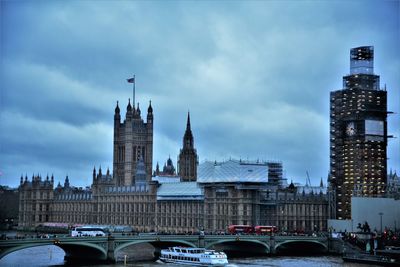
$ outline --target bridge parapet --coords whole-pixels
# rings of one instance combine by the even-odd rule
[[[102,260],[114,261],[116,252],[128,246],[143,243],[149,243],[157,247],[162,247],[168,245],[179,245],[193,247],[200,247],[211,248],[216,245],[226,243],[234,246],[238,242],[247,242],[260,245],[265,247],[265,253],[274,254],[276,248],[285,243],[296,242],[303,242],[316,243],[328,248],[328,237],[291,236],[235,235],[140,235],[116,235],[111,237],[65,237],[44,239],[34,238],[20,239],[0,240],[0,259],[8,254],[21,249],[38,246],[49,245],[55,245],[61,247],[67,253],[75,253],[74,256],[79,256],[79,247],[89,249],[96,252],[95,254]]]

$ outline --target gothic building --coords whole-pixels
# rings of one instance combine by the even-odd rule
[[[182,181],[186,181],[188,182],[192,181],[196,181],[197,177],[197,173],[198,159],[197,152],[194,146],[194,140],[193,135],[191,130],[190,119],[190,115],[188,112],[186,130],[183,139],[183,146],[178,157],[178,174],[181,178]]]
[[[45,180],[39,175],[35,175],[37,176],[32,176],[32,180],[28,181],[27,175],[24,180],[22,176],[20,180],[19,197],[19,226],[25,227],[29,227],[35,222],[46,222],[52,220],[51,214],[51,210],[53,202],[54,196],[54,176],[49,179],[48,175]],[[67,177],[64,187],[69,187],[69,182]]]
[[[158,162],[157,162],[156,166],[156,170],[154,171],[153,176],[176,176],[176,171],[172,161],[170,157],[169,157],[163,167],[162,171],[160,171],[160,168]]]
[[[58,223],[73,225],[78,224],[129,225],[138,231],[151,231],[176,233],[197,232],[202,229],[208,232],[223,231],[231,224],[249,224],[253,225],[270,224],[278,226],[280,230],[291,231],[299,230],[303,231],[326,230],[327,204],[325,191],[322,187],[311,192],[304,190],[298,190],[292,185],[288,187],[282,175],[282,162],[248,162],[232,160],[225,162],[205,162],[199,165],[190,122],[190,117],[188,113],[186,129],[183,139],[183,145],[178,158],[178,169],[180,177],[175,175],[175,169],[169,157],[161,173],[158,165],[155,172],[160,176],[150,177],[153,147],[153,110],[150,102],[146,123],[141,119],[139,106],[135,108],[128,104],[125,119],[121,124],[120,110],[117,102],[114,115],[114,149],[113,172],[93,169],[93,179],[91,187],[79,188],[71,186],[67,176],[63,186],[59,185],[54,189],[54,178],[42,180],[39,176],[32,177],[32,181],[21,179],[19,190],[20,194],[19,227],[23,229],[33,229],[41,224]]]
[[[332,210],[332,217],[339,219],[350,219],[351,213],[351,196],[373,197],[382,196],[385,192],[387,169],[387,95],[386,89],[380,89],[380,77],[373,72],[374,50],[372,46],[351,48],[350,55],[350,74],[343,77],[343,89],[331,92],[330,97],[330,175],[329,179],[333,205]]]
[[[141,111],[138,103],[137,108],[131,106],[130,100],[129,100],[125,117],[125,120],[121,123],[120,109],[117,101],[114,117],[114,138],[113,161],[113,173],[116,185],[121,186],[128,186],[136,184],[136,167],[138,162],[142,157],[145,167],[146,177],[146,181],[150,181],[152,172],[153,144],[153,110],[150,102],[147,112],[147,120],[145,123],[141,116]]]

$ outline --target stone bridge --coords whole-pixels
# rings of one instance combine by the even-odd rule
[[[0,241],[0,259],[8,254],[21,249],[32,247],[48,245],[55,245],[66,251],[65,260],[83,259],[115,262],[115,253],[129,246],[144,243],[148,243],[154,246],[157,254],[162,248],[173,246],[199,247],[210,248],[216,248],[220,250],[237,251],[248,253],[256,252],[260,254],[275,254],[283,250],[294,250],[306,247],[310,248],[310,252],[316,251],[323,253],[330,251],[330,240],[326,237],[296,236],[285,236],[235,235],[128,235],[115,235],[106,237],[79,237],[37,238],[13,239]]]

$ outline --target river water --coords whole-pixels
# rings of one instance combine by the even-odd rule
[[[350,263],[344,263],[340,257],[332,256],[327,256],[303,257],[299,256],[295,257],[285,256],[280,257],[263,257],[237,258],[229,259],[230,265],[229,263],[228,267],[245,266],[249,267],[268,266],[302,267],[301,266],[312,267],[345,266],[350,267],[373,266],[369,265]],[[30,266],[28,267],[61,266],[77,266],[77,264],[70,265],[64,261],[64,254],[63,250],[55,246],[43,246],[39,247],[29,248],[11,253],[0,260],[0,266],[21,267]],[[136,266],[148,267],[177,266],[181,266],[183,265],[165,264],[152,261],[143,261],[139,262],[128,262],[125,266],[123,261],[115,264],[97,264],[93,265],[87,264],[79,264],[80,267],[88,266],[95,267],[113,267]]]

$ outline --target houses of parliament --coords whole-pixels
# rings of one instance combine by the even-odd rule
[[[296,186],[292,183],[288,184],[283,177],[282,162],[266,161],[268,162],[235,160],[207,162],[200,164],[195,146],[189,112],[187,118],[182,145],[177,161],[177,174],[170,157],[161,171],[158,163],[153,173],[153,134],[154,114],[151,101],[147,109],[146,122],[142,117],[141,109],[128,101],[125,117],[121,122],[121,112],[118,101],[114,113],[113,158],[113,171],[93,168],[92,186],[85,189],[70,186],[68,175],[63,185],[59,184],[55,186],[53,176],[47,177],[34,176],[30,179],[21,176],[19,191],[20,195],[19,206],[19,229],[32,229],[42,224],[51,223],[118,225],[128,225],[139,231],[153,231],[171,233],[188,233],[203,230],[209,232],[225,231],[230,224],[257,225],[274,225],[285,231],[304,231],[327,230],[328,204],[326,189],[321,180],[320,186]]]

